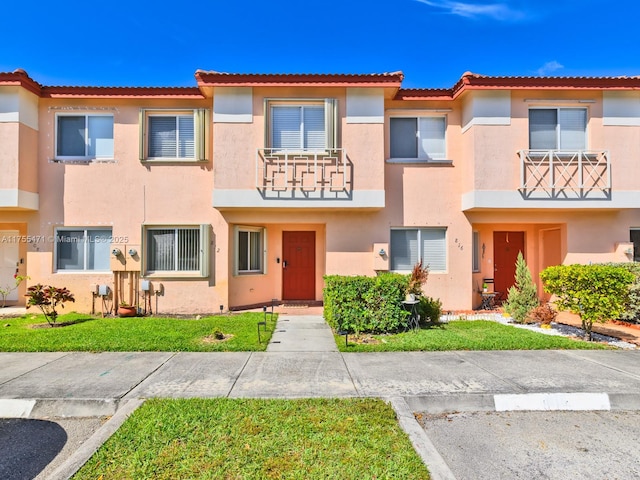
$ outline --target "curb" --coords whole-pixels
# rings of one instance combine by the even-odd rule
[[[413,411],[403,397],[393,397],[388,400],[396,413],[400,427],[408,436],[414,448],[428,469],[431,480],[456,480],[456,478],[445,461],[439,453],[425,431],[415,418]]]
[[[116,413],[87,440],[48,477],[48,480],[67,480],[75,474],[91,457],[117,430],[134,411],[144,403],[144,399],[134,399],[123,403]]]
[[[609,394],[601,392],[541,393],[505,394],[456,394],[403,397],[412,411],[433,414],[460,412],[537,411],[640,411],[640,395],[632,393]]]
[[[119,399],[99,399],[60,398],[56,399],[0,399],[0,417],[7,418],[39,419],[49,417],[92,417],[111,416],[115,414],[118,409]]]

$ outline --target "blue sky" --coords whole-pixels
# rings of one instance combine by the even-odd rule
[[[432,88],[451,87],[465,71],[489,75],[523,76],[540,75],[575,76],[597,76],[640,75],[640,3],[636,0],[485,0],[208,0],[178,4],[164,0],[64,0],[57,2],[7,1],[0,9],[0,71],[26,70],[36,81],[48,85],[195,86],[194,72],[198,69],[232,72],[283,73],[378,73],[402,70],[405,74],[404,88]]]

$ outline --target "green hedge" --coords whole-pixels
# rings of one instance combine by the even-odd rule
[[[630,322],[640,323],[640,263],[634,262],[629,262],[627,263],[609,263],[605,265],[610,265],[612,266],[621,267],[632,273],[635,277],[635,279],[631,285],[629,290],[629,294],[625,306],[624,312],[620,315],[620,319]]]
[[[358,334],[362,332],[379,333],[393,332],[404,329],[407,324],[408,313],[402,307],[409,279],[407,275],[385,273],[375,277],[357,276],[341,276],[333,275],[324,277],[325,286],[324,291],[324,315],[327,322],[332,328]]]

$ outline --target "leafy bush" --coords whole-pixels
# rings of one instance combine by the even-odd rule
[[[533,281],[531,274],[523,257],[522,252],[519,252],[517,256],[515,278],[515,285],[509,289],[507,299],[503,306],[506,312],[510,314],[514,321],[518,323],[523,323],[531,311],[539,305],[536,286]]]
[[[362,332],[383,333],[400,330],[407,327],[408,312],[402,308],[402,302],[405,298],[409,277],[401,274],[385,273],[376,277],[356,276],[325,276],[324,301],[324,316],[329,325],[336,330],[340,330],[358,334]]]
[[[629,291],[629,287],[634,280],[634,275],[626,269],[619,266],[595,264],[593,265],[564,265],[548,267],[540,275],[546,291],[556,296],[556,306],[562,310],[567,310],[580,315],[586,338],[591,339],[593,321],[602,322],[620,317],[625,308]]]
[[[54,325],[58,316],[56,308],[59,304],[62,309],[65,302],[76,302],[73,295],[67,288],[58,288],[51,286],[43,286],[41,283],[28,288],[26,296],[28,299],[26,307],[27,309],[31,306],[36,306],[41,310],[50,326]]]
[[[640,323],[640,263],[632,262],[625,263],[609,263],[605,265],[621,267],[627,270],[633,274],[635,278],[629,289],[629,293],[625,307],[619,318],[623,320],[636,323]]]
[[[421,323],[424,324],[429,323],[436,324],[440,323],[440,319],[442,312],[442,303],[439,299],[435,299],[427,296],[421,296],[420,299],[420,303],[418,309],[420,315]]]

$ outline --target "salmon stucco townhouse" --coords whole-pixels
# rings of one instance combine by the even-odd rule
[[[512,283],[517,253],[522,251],[535,278],[547,265],[640,259],[640,78],[491,77],[467,73],[450,89],[402,89],[402,72],[375,74],[233,74],[197,70],[195,86],[189,88],[45,86],[19,70],[0,74],[0,286],[11,285],[15,274],[30,276],[29,282],[66,286],[76,295],[75,309],[89,311],[109,288],[117,299],[148,305],[166,313],[200,313],[267,304],[273,301],[322,302],[323,275],[371,275],[387,271],[408,272],[419,259],[430,267],[426,293],[441,299],[446,309],[468,309],[479,306],[481,285],[490,278],[496,291],[505,292]],[[25,283],[9,295],[9,303],[24,304]]]

